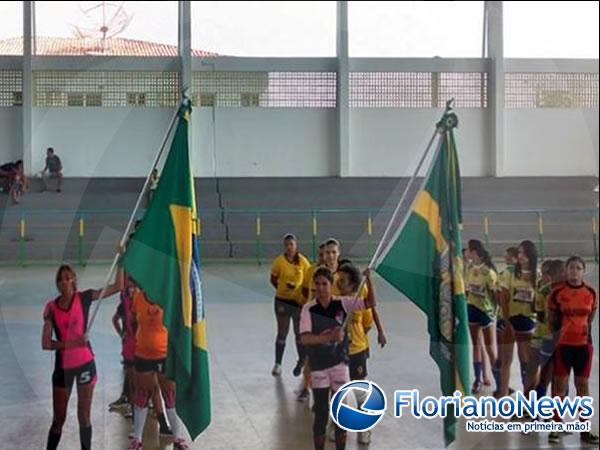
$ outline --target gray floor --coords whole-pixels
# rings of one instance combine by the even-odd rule
[[[283,376],[279,381],[270,376],[275,325],[272,310],[271,290],[266,283],[268,266],[230,265],[207,265],[204,269],[212,384],[213,418],[211,426],[194,444],[194,449],[311,449],[311,416],[309,405],[296,402],[294,391],[300,382],[290,375],[296,352],[289,336]],[[50,377],[53,366],[53,355],[40,349],[41,314],[45,299],[54,295],[53,268],[31,268],[27,269],[1,269],[0,277],[0,449],[42,449],[51,418],[51,392]],[[423,394],[439,395],[437,370],[428,355],[425,317],[389,287],[378,281],[381,314],[387,330],[389,346],[382,350],[373,348],[369,363],[370,379],[380,384],[389,396],[394,389],[419,388]],[[116,306],[115,300],[109,299],[102,306],[91,339],[97,358],[99,377],[93,405],[94,449],[113,449],[126,448],[129,423],[119,415],[107,412],[107,404],[120,393],[119,342],[110,325],[110,318]],[[441,420],[394,419],[389,413],[374,430],[371,449],[442,449]],[[547,435],[495,434],[467,434],[461,422],[457,449],[547,448]],[[73,398],[60,449],[79,448],[75,404]],[[106,273],[106,268],[97,266],[79,270],[80,287],[99,287]],[[158,440],[155,422],[151,421],[146,430],[144,449],[170,448],[169,440]],[[591,383],[592,395],[598,400],[598,360],[595,356]],[[575,435],[566,437],[558,448],[579,448],[579,437]],[[590,272],[590,281],[598,286],[598,270]],[[350,435],[348,449],[358,449],[354,436]],[[514,367],[512,386],[519,385]],[[596,429],[599,421],[597,415],[593,420]],[[599,335],[596,321],[594,335]]]

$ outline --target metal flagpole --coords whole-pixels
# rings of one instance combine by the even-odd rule
[[[405,188],[403,193],[389,222],[383,235],[369,263],[368,268],[372,268],[377,259],[386,239],[397,216],[408,194],[417,178],[418,174],[432,147],[436,137],[439,133],[437,126],[435,131],[434,131],[426,149],[423,154],[417,166],[417,167]],[[451,104],[454,99],[450,99],[447,103],[443,115],[447,114],[451,109]]]
[[[168,128],[164,136],[159,149],[156,154],[153,162],[142,189],[139,195],[119,244],[121,248],[124,247],[135,217],[145,193],[148,187],[153,170],[155,169],[163,153],[169,138],[174,127],[178,120],[179,113],[181,106],[185,102],[190,100],[185,98],[177,107],[172,117]],[[94,309],[88,321],[86,334],[89,333],[95,321],[96,316],[99,309],[100,302],[103,297],[117,265],[119,254],[115,254],[110,269],[105,279],[99,298],[94,307]]]
[[[379,258],[379,254],[383,246],[385,239],[389,233],[402,204],[415,181],[422,165],[431,149],[435,140],[436,136],[440,133],[439,128],[436,123],[436,128],[423,155],[422,156],[415,171],[405,189],[389,223],[367,267],[370,270]],[[451,105],[454,100],[454,97],[446,102],[446,106],[442,118],[452,109]],[[358,297],[366,281],[364,277],[356,292],[356,297]],[[409,216],[410,210],[406,212],[406,214],[401,225],[397,231],[401,231]],[[342,326],[343,329],[345,329],[351,314],[347,314]],[[439,153],[440,146],[439,144],[435,153]],[[426,182],[427,176],[426,176],[423,182]]]

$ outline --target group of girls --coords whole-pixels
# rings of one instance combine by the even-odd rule
[[[481,241],[470,240],[463,254],[465,261],[465,280],[469,325],[473,349],[474,382],[472,388],[474,394],[480,393],[484,385],[488,384],[486,361],[488,361],[495,381],[495,397],[510,396],[514,392],[509,383],[516,342],[523,394],[528,395],[533,389],[539,397],[546,396],[550,383],[552,396],[564,397],[567,393],[569,378],[573,371],[577,395],[589,395],[589,381],[593,353],[591,328],[597,307],[596,291],[584,281],[586,265],[582,258],[573,255],[565,261],[557,259],[545,260],[538,268],[538,253],[534,242],[525,240],[516,247],[506,248],[504,270],[498,271]],[[581,442],[598,445],[598,435],[593,432],[580,433]],[[560,443],[560,433],[550,433],[549,443]]]
[[[277,323],[277,335],[275,345],[275,364],[272,370],[272,376],[281,376],[281,366],[290,320],[293,324],[298,358],[292,373],[297,376],[304,372],[303,384],[298,399],[306,401],[312,390],[313,400],[313,441],[315,450],[324,450],[328,434],[338,450],[346,449],[346,431],[332,424],[328,433],[328,409],[330,396],[348,381],[366,379],[369,354],[368,332],[375,325],[378,332],[378,343],[383,347],[386,343],[386,337],[376,309],[375,293],[368,268],[363,274],[349,259],[342,258],[340,242],[332,238],[320,243],[318,261],[311,265],[306,257],[299,252],[296,236],[287,233],[283,239],[284,252],[273,261],[270,281],[276,291],[274,306]],[[358,442],[367,446],[371,441],[371,432],[358,433]],[[361,406],[366,400],[365,393],[356,393],[356,403]]]

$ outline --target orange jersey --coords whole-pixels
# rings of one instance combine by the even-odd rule
[[[578,286],[573,286],[568,283],[565,283],[551,292],[547,307],[556,313],[560,320],[560,331],[558,343],[565,345],[586,345],[590,340],[589,319],[592,311],[596,309],[597,305],[596,293],[593,288],[585,284]]]
[[[153,360],[166,358],[167,350],[168,331],[163,322],[163,310],[159,305],[149,302],[142,291],[137,291],[134,296],[132,311],[134,315],[137,326],[135,356],[140,358]]]

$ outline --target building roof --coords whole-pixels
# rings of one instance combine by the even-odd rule
[[[36,36],[36,55],[43,55],[90,56],[121,56],[144,57],[178,57],[178,48],[174,45],[122,38],[107,38],[104,42],[100,39],[84,39],[72,37],[50,37]],[[0,39],[0,55],[22,55],[23,47],[23,37]],[[209,57],[220,56],[216,53],[192,49],[192,57]]]

